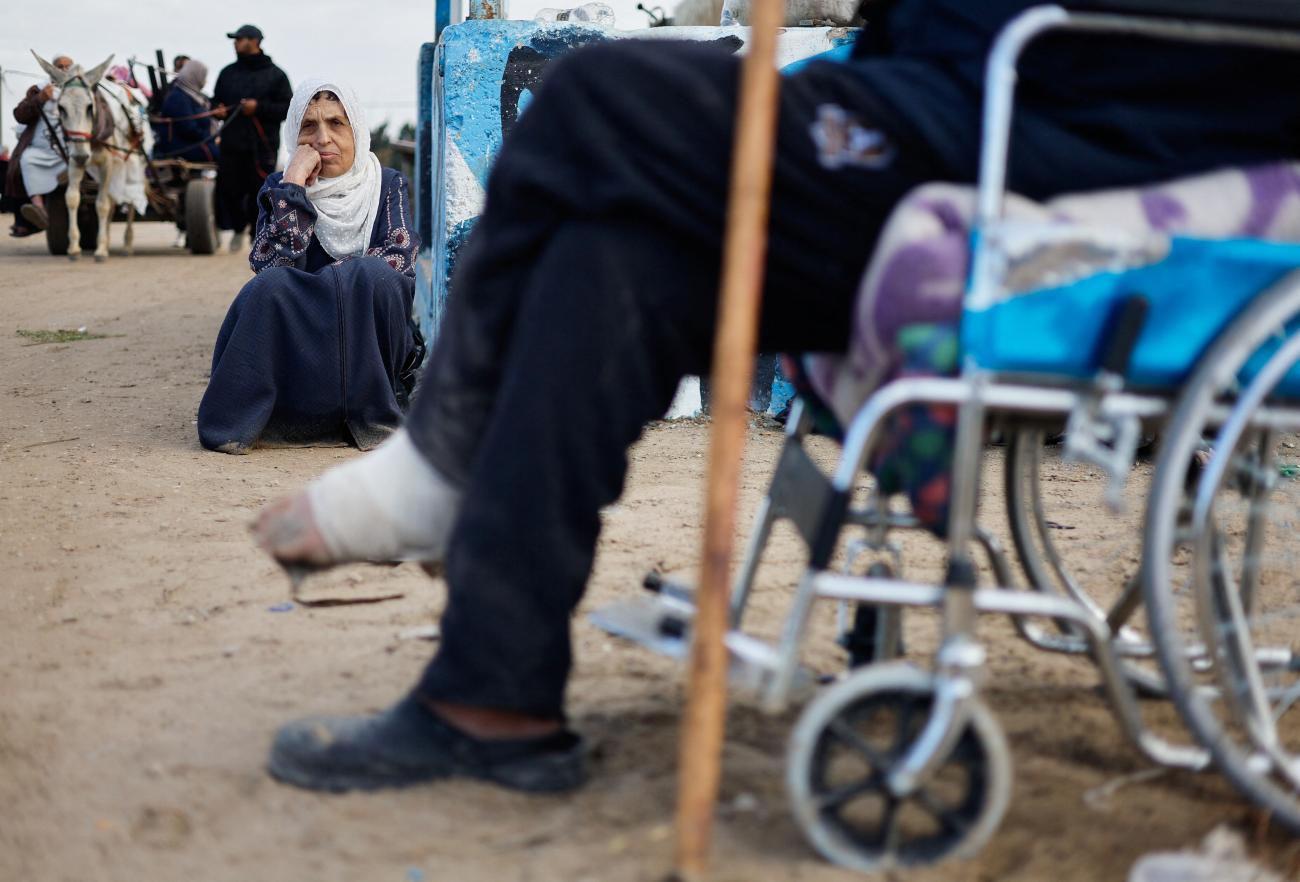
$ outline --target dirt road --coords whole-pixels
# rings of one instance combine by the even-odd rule
[[[302,714],[380,709],[413,681],[433,646],[400,635],[436,621],[445,588],[408,565],[392,570],[350,569],[312,588],[325,593],[403,592],[401,600],[367,606],[282,611],[288,585],[248,539],[246,526],[260,505],[356,452],[346,449],[268,450],[237,458],[200,450],[193,425],[215,334],[229,300],[250,273],[240,256],[194,257],[169,247],[169,231],[145,224],[136,256],[98,265],[48,257],[40,240],[0,240],[0,880],[313,880],[455,880],[459,882],[615,882],[659,879],[667,866],[680,686],[677,667],[605,637],[580,616],[575,622],[578,665],[570,690],[572,723],[596,743],[593,781],[576,796],[536,799],[459,781],[402,792],[334,797],[303,793],[271,782],[260,768],[276,725]],[[1084,661],[1035,654],[990,621],[991,701],[1011,739],[1017,778],[1010,811],[995,841],[974,861],[906,875],[908,880],[1120,880],[1144,851],[1192,845],[1221,821],[1246,829],[1256,853],[1281,867],[1295,852],[1213,774],[1122,778],[1147,767],[1124,742],[1094,688],[1098,678]],[[705,427],[685,422],[654,426],[636,449],[627,497],[607,512],[599,559],[585,610],[631,592],[649,567],[689,575],[695,562]],[[806,848],[784,805],[782,753],[792,719],[767,719],[738,699],[730,724],[718,835],[718,880],[845,881],[860,877],[825,865]],[[781,439],[771,430],[754,429],[743,495],[747,514],[760,496]],[[757,624],[772,629],[799,554],[787,538],[758,603]],[[829,672],[842,666],[828,609],[818,614],[809,662]],[[17,332],[83,328],[103,338],[41,345]],[[918,653],[933,644],[930,618],[909,620],[909,648]],[[1153,702],[1151,718],[1172,726],[1170,711]],[[1132,559],[1106,553],[1099,567]]]

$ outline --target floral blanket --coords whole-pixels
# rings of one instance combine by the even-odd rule
[[[960,365],[959,327],[969,272],[976,191],[971,187],[939,183],[921,186],[899,203],[885,228],[859,290],[849,351],[845,354],[804,356],[798,366],[796,385],[814,394],[842,426],[847,424],[875,390],[896,377],[922,375],[955,375]],[[1211,239],[1245,238],[1300,243],[1300,163],[1279,163],[1222,171],[1140,188],[1065,195],[1042,204],[1011,194],[1006,199],[1006,218],[1069,229],[1067,247],[1055,249],[1054,260],[1096,260],[1119,237],[1147,243],[1177,235]],[[949,407],[914,407],[896,415],[885,442],[871,462],[885,492],[908,492],[918,518],[942,534],[946,519],[954,415]],[[1047,280],[1052,272],[1038,258],[1024,261],[1029,270]]]

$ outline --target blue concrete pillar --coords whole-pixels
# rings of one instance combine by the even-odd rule
[[[433,147],[434,133],[433,116],[436,43],[428,42],[421,45],[417,63],[418,107],[413,200],[416,230],[423,248],[428,249],[433,241]],[[447,5],[446,0],[439,0],[439,10]]]

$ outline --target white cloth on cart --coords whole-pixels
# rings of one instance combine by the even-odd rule
[[[153,152],[154,136],[147,115],[147,104],[140,94],[124,84],[106,79],[99,84],[98,88],[108,93],[107,102],[114,116],[121,140],[126,141],[125,134],[131,131],[138,133],[142,139],[140,146],[125,157],[124,167],[110,182],[109,193],[116,205],[132,204],[138,214],[144,214],[147,209],[146,184],[147,156]],[[100,172],[96,166],[91,166],[88,171],[96,181],[100,181]]]

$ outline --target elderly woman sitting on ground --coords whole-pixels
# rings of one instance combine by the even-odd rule
[[[406,184],[398,172],[383,167],[369,149],[370,136],[359,104],[350,88],[321,79],[298,85],[288,113],[287,131],[296,133],[297,147],[283,173],[270,174],[258,196],[260,212],[249,261],[256,275],[237,295],[218,333],[209,384],[198,411],[198,434],[203,447],[228,453],[245,453],[255,445],[307,445],[348,441],[369,450],[399,426],[425,348],[413,321],[414,267],[418,244],[411,227]]]

